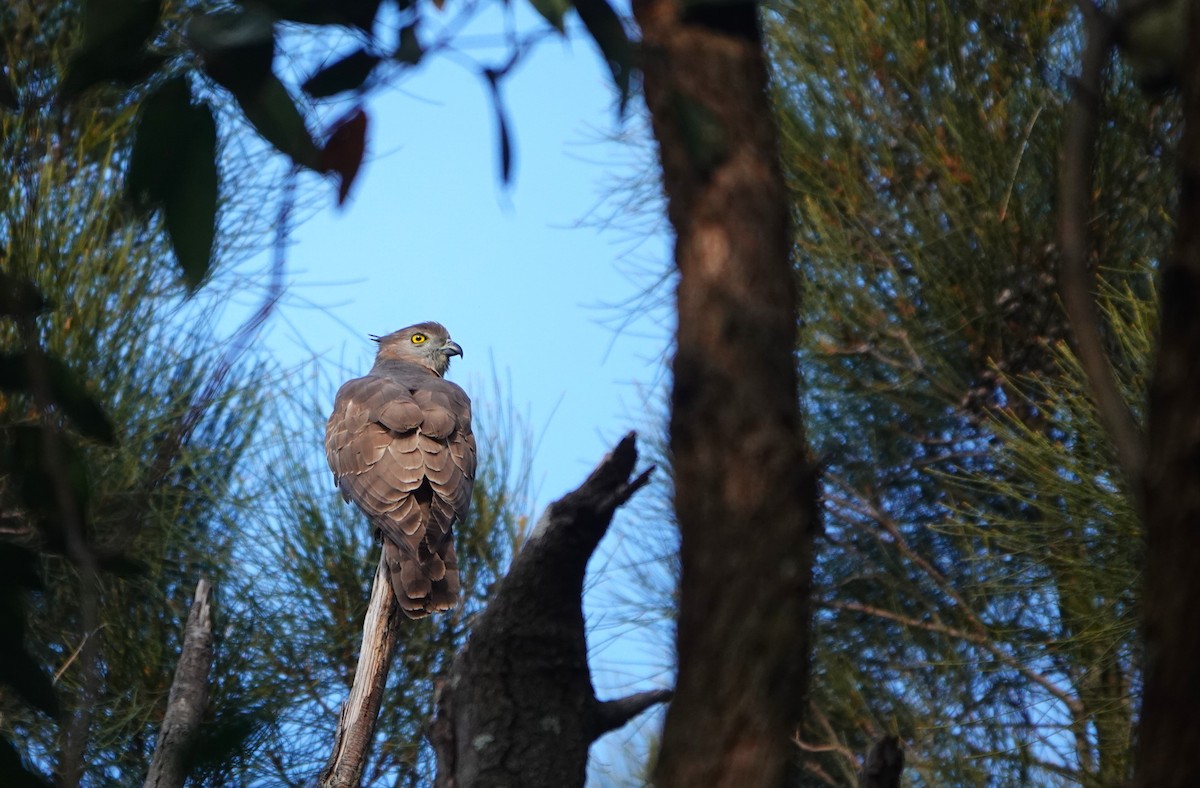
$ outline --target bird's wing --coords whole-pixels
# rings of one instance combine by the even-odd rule
[[[346,501],[353,501],[394,546],[393,580],[401,603],[409,615],[452,606],[458,590],[457,564],[452,543],[452,524],[468,514],[476,463],[476,449],[471,427],[470,400],[459,386],[427,373],[390,372],[370,375],[350,381],[339,390],[326,430],[325,450],[334,478]]]

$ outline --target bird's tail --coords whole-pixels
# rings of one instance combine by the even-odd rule
[[[449,533],[439,544],[430,545],[424,538],[414,547],[407,545],[401,546],[385,536],[383,546],[393,589],[400,606],[406,616],[411,619],[423,618],[431,613],[449,610],[455,606],[459,591],[459,571],[452,538]]]

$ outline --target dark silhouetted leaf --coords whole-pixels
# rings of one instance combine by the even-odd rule
[[[86,0],[84,7],[83,40],[68,64],[61,88],[64,95],[71,96],[99,83],[112,81],[129,83],[143,79],[161,65],[163,58],[144,52],[144,46],[158,23],[161,6],[160,0]]]
[[[216,226],[218,195],[218,175],[216,161],[217,135],[215,121],[208,105],[189,106],[188,132],[178,140],[174,170],[163,194],[164,220],[186,285],[193,291],[199,287],[210,269]]]
[[[359,107],[353,110],[337,122],[321,154],[321,171],[338,173],[339,179],[338,205],[343,205],[364,158],[368,121],[368,115]]]
[[[37,556],[33,551],[19,545],[4,542],[0,542],[0,577],[7,586],[31,590],[39,590],[44,586],[37,570],[38,564]]]
[[[416,33],[416,23],[404,26],[400,31],[398,46],[392,57],[395,61],[409,65],[417,65],[424,56],[424,50]]]
[[[378,56],[360,49],[320,70],[302,84],[302,89],[314,98],[321,98],[356,89],[362,86],[380,59]]]
[[[51,389],[49,393],[55,404],[72,422],[81,434],[107,444],[116,442],[112,426],[103,410],[87,392],[85,387],[73,371],[58,359],[43,355],[37,362],[44,364],[47,378]],[[0,353],[0,389],[32,394],[29,372],[29,360],[25,355],[17,353]]]
[[[135,207],[145,210],[154,209],[161,204],[174,162],[177,139],[180,134],[185,133],[184,125],[189,115],[191,92],[187,78],[177,77],[164,83],[143,101],[141,108],[125,181],[127,198]]]
[[[285,86],[271,73],[259,89],[252,93],[235,95],[246,117],[261,135],[279,151],[290,156],[295,163],[313,169],[320,169],[320,152],[307,127],[303,116]]]
[[[11,544],[0,544],[0,614],[0,684],[8,684],[21,697],[31,705],[52,716],[57,714],[57,699],[48,676],[23,647],[26,612],[19,589],[40,588],[40,581],[34,569],[38,564],[35,554],[28,550]]]
[[[274,19],[263,10],[251,8],[215,12],[195,17],[189,21],[186,31],[189,42],[202,58],[205,72],[217,82],[238,96],[255,93],[271,75],[275,47],[274,32]]]
[[[483,74],[487,79],[491,89],[490,93],[497,122],[502,183],[507,185],[511,182],[512,162],[512,145],[507,120],[499,90],[499,75],[491,69],[486,69]]]
[[[566,12],[571,8],[571,4],[570,0],[529,0],[534,8],[554,27],[561,33],[564,29],[563,19]]]
[[[0,68],[0,106],[13,110],[19,109],[19,100],[14,86],[8,74],[8,68]]]
[[[47,309],[47,302],[32,282],[26,279],[12,276],[0,270],[0,316],[20,316],[35,315]]]
[[[357,28],[370,33],[381,0],[260,0],[278,19],[316,25],[338,25]]]
[[[27,770],[24,766],[17,750],[7,739],[0,738],[0,784],[10,788],[49,788],[50,784],[37,775]]]
[[[18,695],[32,706],[52,716],[58,714],[58,703],[51,681],[41,666],[21,645],[21,640],[7,641],[0,647],[0,683],[8,684]]]
[[[628,100],[633,64],[633,48],[622,22],[607,0],[575,0],[574,5],[587,30],[599,47],[609,66],[615,84],[619,92],[619,110],[623,114]]]
[[[62,503],[59,486],[64,480],[80,514],[86,513],[91,492],[88,466],[68,434],[55,427],[38,424],[9,425],[4,431],[4,440],[0,440],[0,472],[6,473],[14,484],[21,506],[34,518],[43,538],[42,547],[47,551],[65,554],[67,549],[64,526],[61,516]],[[52,443],[55,449],[53,465],[47,450]]]
[[[217,200],[216,127],[211,111],[206,104],[193,104],[187,78],[179,77],[166,82],[143,103],[126,179],[127,195],[134,205],[143,209],[160,208],[185,282],[191,291],[200,285],[209,270],[215,233]]]
[[[206,73],[232,93],[249,121],[262,136],[278,150],[288,155],[298,164],[313,169],[319,168],[319,151],[306,126],[304,118],[288,91],[271,70],[274,48],[274,20],[264,9],[248,8],[232,11],[215,12],[192,19],[187,28],[188,38],[203,58]]]

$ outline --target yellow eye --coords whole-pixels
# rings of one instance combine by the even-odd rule
[[[411,336],[411,341],[414,345],[418,345],[422,344],[428,340],[425,334],[420,333],[416,333]]]

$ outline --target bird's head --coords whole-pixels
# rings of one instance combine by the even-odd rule
[[[451,356],[462,356],[463,352],[461,347],[451,339],[446,328],[439,323],[430,321],[417,324],[380,337],[372,337],[379,345],[375,361],[396,360],[419,364],[440,376],[444,375],[449,366]]]

